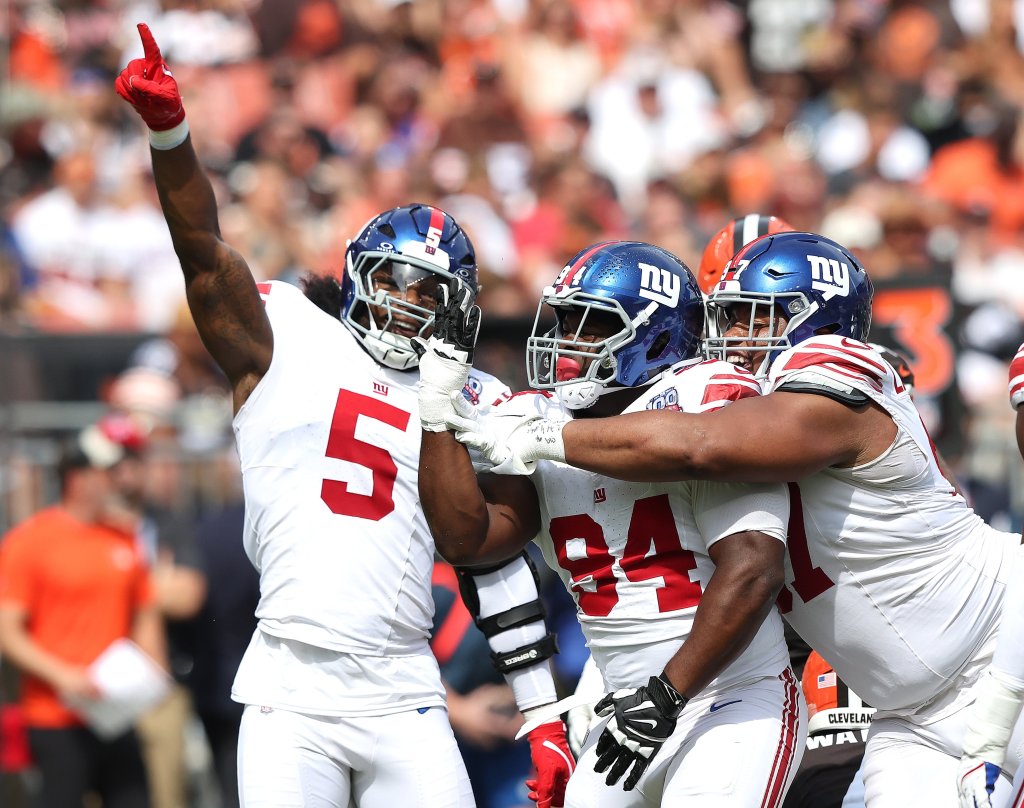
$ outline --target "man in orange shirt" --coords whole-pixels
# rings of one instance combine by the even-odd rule
[[[134,537],[102,524],[112,491],[109,469],[121,459],[120,447],[87,431],[66,448],[58,465],[61,487],[61,503],[38,513],[10,531],[0,545],[0,652],[24,673],[21,702],[33,757],[43,780],[38,804],[46,808],[81,807],[85,792],[99,791],[105,808],[143,808],[149,805],[146,776],[135,735],[131,731],[113,740],[100,740],[63,701],[69,698],[101,698],[86,669],[114,640],[129,637],[161,664],[165,657],[161,619],[154,605],[151,580]]]

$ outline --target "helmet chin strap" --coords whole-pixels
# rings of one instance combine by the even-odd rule
[[[582,410],[594,405],[600,397],[626,389],[621,386],[613,386],[585,380],[571,382],[558,386],[555,391],[560,402],[569,410]]]

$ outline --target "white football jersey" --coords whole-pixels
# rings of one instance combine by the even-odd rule
[[[281,672],[299,667],[305,654],[308,670],[335,664],[338,652],[362,656],[395,657],[427,655],[433,612],[431,590],[434,544],[420,505],[417,484],[420,438],[416,371],[401,372],[378,365],[343,324],[306,299],[298,288],[279,281],[259,285],[275,338],[271,366],[233,420],[246,500],[245,550],[260,574],[261,597],[256,612],[259,628],[235,684],[235,698],[250,703],[271,703],[264,691],[280,686]],[[508,390],[491,376],[474,371],[466,393],[490,402]],[[431,657],[412,688],[443,690]],[[330,690],[330,680],[291,682],[292,700],[302,698],[300,691]],[[360,683],[346,682],[346,698],[359,696]],[[386,689],[402,692],[402,680],[376,683]],[[338,693],[323,692],[320,702],[338,704]],[[279,706],[313,709],[317,704],[283,703]],[[343,671],[364,663],[337,663]],[[275,668],[277,674],[263,675],[259,667]]]
[[[609,689],[636,687],[659,673],[689,634],[703,591],[716,569],[707,550],[716,541],[741,531],[760,530],[784,542],[789,499],[784,486],[696,482],[630,483],[598,475],[560,463],[540,462],[532,478],[540,499],[542,526],[537,541],[550,567],[557,572],[576,601],[579,620],[595,660]],[[715,409],[739,398],[759,395],[759,386],[750,374],[724,362],[685,362],[666,372],[626,410],[665,409],[699,412]],[[773,608],[747,649],[703,692],[708,694],[765,677],[777,677],[789,662],[779,615]],[[570,415],[554,396],[533,392],[516,395],[496,408],[538,412],[554,420],[569,420]]]
[[[958,676],[972,678],[987,662],[1000,613],[1004,586],[1014,566],[1021,537],[992,529],[979,518],[940,472],[931,442],[915,406],[896,373],[873,348],[848,338],[833,335],[816,337],[786,351],[774,362],[765,390],[858,390],[892,415],[899,432],[891,447],[875,460],[854,468],[828,468],[791,486],[792,510],[788,544],[787,585],[780,598],[781,610],[801,636],[831,664],[842,680],[870,706],[911,715],[917,710],[931,718],[956,708],[957,694],[950,686]]]

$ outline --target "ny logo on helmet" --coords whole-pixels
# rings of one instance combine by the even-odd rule
[[[681,290],[681,278],[668,270],[644,263],[637,264],[641,270],[641,276],[639,296],[670,307],[674,307],[678,304]]]
[[[850,289],[850,273],[848,265],[835,259],[828,259],[820,256],[808,255],[807,259],[811,267],[812,279],[812,289],[822,292],[826,301],[837,295],[848,296]]]

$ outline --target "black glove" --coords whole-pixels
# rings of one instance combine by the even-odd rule
[[[432,432],[445,432],[454,424],[463,429],[474,428],[470,412],[458,412],[456,400],[461,395],[468,378],[480,323],[480,308],[473,303],[474,293],[466,284],[453,284],[453,288],[441,285],[437,291],[433,333],[425,340],[417,336],[410,340],[419,358],[419,411],[422,429]]]
[[[471,364],[479,331],[481,310],[474,304],[475,294],[467,284],[457,283],[451,287],[439,286],[437,293],[432,338],[444,344],[447,349],[440,352],[464,362]]]
[[[651,760],[674,731],[678,718],[688,700],[674,688],[663,673],[657,677],[651,677],[647,685],[632,689],[619,690],[602,698],[595,706],[597,716],[614,716],[604,729],[598,741],[595,771],[602,772],[609,770],[606,780],[607,785],[614,785],[632,766],[632,770],[623,783],[624,791],[632,790],[648,767]]]

